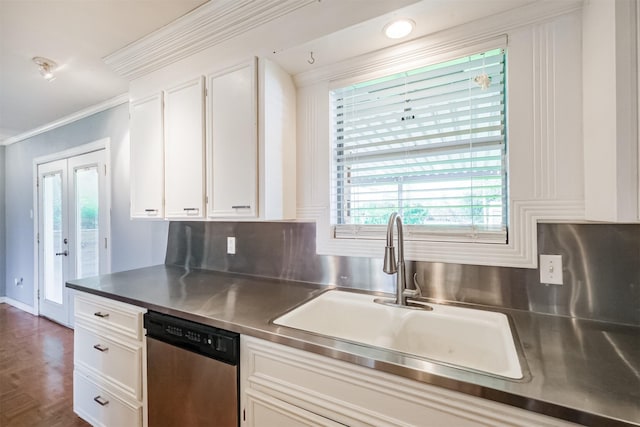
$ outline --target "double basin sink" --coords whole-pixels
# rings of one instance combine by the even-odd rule
[[[349,292],[330,290],[274,320],[274,324],[297,329],[334,338],[399,352],[412,357],[422,358],[464,369],[514,380],[523,379],[523,372],[508,318],[503,313],[439,304],[429,304],[432,310],[418,310],[375,303],[376,297],[371,295]]]

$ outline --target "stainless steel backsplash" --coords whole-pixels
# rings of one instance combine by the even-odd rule
[[[425,262],[407,262],[409,278],[415,271],[424,296],[445,301],[463,302],[590,319],[640,325],[640,224],[538,224],[538,253],[562,255],[564,285],[544,285],[539,283],[539,270],[528,269]],[[382,273],[382,259],[315,255],[315,224],[300,222],[171,222],[169,229],[168,243],[165,263],[196,269],[204,269],[323,284],[389,293],[395,290],[394,277]],[[236,255],[227,255],[227,236],[236,237]]]

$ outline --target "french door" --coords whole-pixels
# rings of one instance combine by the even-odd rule
[[[94,276],[108,272],[109,265],[108,237],[109,227],[106,192],[106,183],[105,150],[99,150],[94,152],[45,163],[38,165],[38,229],[39,273],[38,282],[39,310],[40,314],[64,325],[72,325],[72,299],[64,283],[70,279]]]

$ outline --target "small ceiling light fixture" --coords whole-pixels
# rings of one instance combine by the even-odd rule
[[[387,38],[396,39],[402,38],[410,34],[413,30],[415,26],[415,22],[409,19],[403,18],[392,21],[388,24],[382,29]]]
[[[53,72],[57,67],[57,64],[52,60],[42,57],[35,57],[31,59],[39,68],[40,74],[48,81],[52,81],[56,78]]]

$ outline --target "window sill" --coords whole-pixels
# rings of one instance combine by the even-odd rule
[[[509,240],[507,244],[482,243],[476,242],[427,241],[405,240],[405,256],[406,260],[524,268],[537,268],[537,221],[552,221],[556,222],[575,221],[584,217],[584,201],[532,200],[534,201],[511,201],[511,210]],[[316,221],[316,252],[320,255],[349,256],[380,258],[384,255],[385,239],[347,239],[334,237],[334,227],[329,224],[329,212],[327,208],[307,208],[298,210],[298,219]]]

